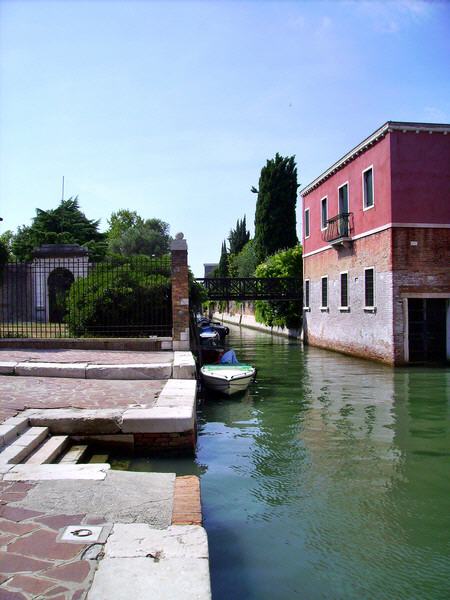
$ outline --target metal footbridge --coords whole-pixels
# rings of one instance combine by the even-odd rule
[[[208,295],[208,299],[212,301],[250,301],[259,300],[288,301],[301,301],[302,297],[302,280],[298,278],[259,278],[255,277],[243,278],[197,278],[196,281],[205,287]]]

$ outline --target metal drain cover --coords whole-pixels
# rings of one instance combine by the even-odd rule
[[[71,525],[62,530],[59,537],[59,541],[64,542],[71,542],[87,544],[98,542],[104,542],[110,531],[111,527],[84,525]]]

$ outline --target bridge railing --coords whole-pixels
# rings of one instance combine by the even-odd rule
[[[208,299],[214,301],[225,301],[280,300],[301,301],[302,297],[302,280],[298,278],[201,278],[196,280],[206,288],[208,295]]]

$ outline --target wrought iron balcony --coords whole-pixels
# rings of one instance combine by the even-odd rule
[[[323,231],[322,236],[323,240],[334,246],[347,245],[351,242],[351,235],[353,231],[353,213],[341,213],[327,220],[327,228]]]

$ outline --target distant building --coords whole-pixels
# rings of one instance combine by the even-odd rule
[[[304,334],[306,343],[395,364],[449,360],[450,350],[450,125],[397,122],[387,122],[303,189],[304,307]]]
[[[204,278],[208,278],[213,276],[213,273],[216,268],[218,268],[219,264],[217,263],[204,263]]]

